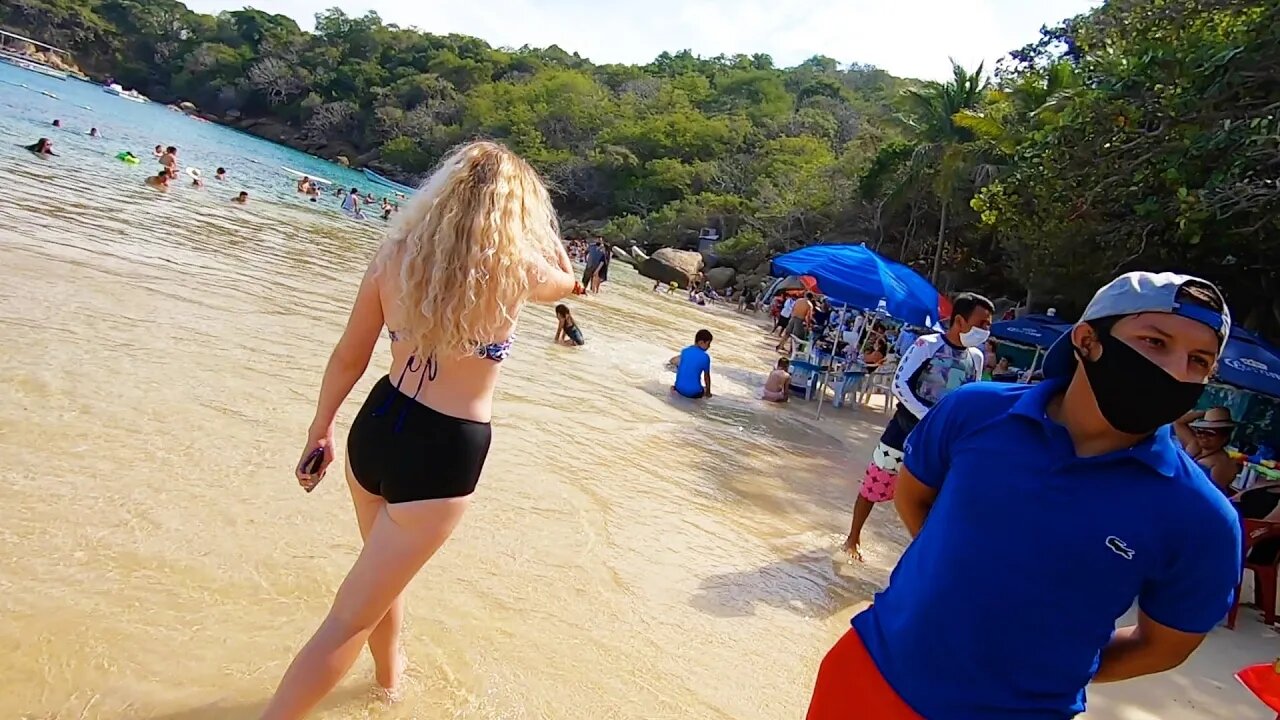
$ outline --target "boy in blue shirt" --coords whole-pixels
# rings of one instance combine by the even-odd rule
[[[676,368],[676,377],[673,389],[682,396],[692,399],[711,398],[711,360],[708,351],[713,339],[712,333],[704,328],[695,334],[695,343],[687,347],[669,361]]]
[[[807,720],[1066,720],[1085,710],[1085,687],[1092,682],[1113,682],[1172,669],[1183,663],[1227,612],[1240,575],[1242,527],[1234,509],[1176,442],[1169,425],[1196,404],[1230,332],[1230,314],[1218,289],[1204,280],[1169,273],[1134,272],[1122,276],[1099,290],[1074,328],[1050,348],[1038,386],[976,382],[947,395],[911,430],[897,481],[895,507],[913,538],[883,591],[823,660]],[[1137,602],[1137,625],[1117,629],[1114,623]]]

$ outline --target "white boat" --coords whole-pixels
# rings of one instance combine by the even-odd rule
[[[117,83],[112,83],[103,87],[104,92],[135,102],[142,103],[148,102],[150,100],[135,90],[125,90]]]

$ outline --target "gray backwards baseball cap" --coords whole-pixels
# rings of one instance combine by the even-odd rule
[[[1215,331],[1220,339],[1219,355],[1225,346],[1231,327],[1230,313],[1218,288],[1211,283],[1195,277],[1171,273],[1155,273],[1138,271],[1124,274],[1099,289],[1082,314],[1080,322],[1110,317],[1133,315],[1143,313],[1172,313],[1203,323]],[[1043,366],[1045,378],[1068,377],[1073,373],[1076,365],[1076,356],[1069,331],[1057,339],[1048,351]],[[1179,302],[1177,296],[1179,291],[1188,281],[1202,285],[1216,296],[1224,308],[1221,313],[1197,304]]]

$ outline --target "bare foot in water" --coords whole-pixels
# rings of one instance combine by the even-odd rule
[[[395,659],[390,668],[376,668],[375,673],[376,684],[375,693],[383,701],[391,703],[399,702],[402,698],[402,682],[405,669],[407,665],[407,657],[402,649],[396,652]]]
[[[852,563],[855,561],[860,563],[865,561],[864,560],[859,543],[850,544],[846,543],[836,551],[833,559],[846,564]]]

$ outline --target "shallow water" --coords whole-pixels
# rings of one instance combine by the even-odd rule
[[[309,421],[324,361],[341,330],[358,278],[379,239],[372,228],[280,203],[230,207],[221,196],[183,190],[163,196],[139,185],[128,168],[78,163],[72,153],[45,162],[16,149],[0,151],[0,186],[39,188],[0,205],[0,625],[0,717],[141,717],[189,720],[255,717],[292,655],[320,620],[360,544],[344,482],[332,476],[311,495],[301,493],[290,473]],[[580,350],[556,347],[550,309],[528,310],[495,403],[495,444],[475,501],[459,532],[410,587],[407,637],[409,700],[389,709],[367,698],[372,667],[364,657],[318,718],[791,718],[803,712],[819,655],[846,626],[850,608],[883,581],[897,531],[888,531],[885,561],[854,581],[836,577],[828,553],[843,524],[847,474],[872,426],[851,423],[848,409],[815,423],[812,407],[766,408],[755,397],[771,356],[763,331],[730,311],[707,312],[678,299],[654,296],[633,272],[618,265],[605,296],[570,302],[590,344]],[[715,400],[702,404],[672,401],[664,362],[702,326],[715,332]],[[340,417],[339,436],[390,359],[384,344]]]

